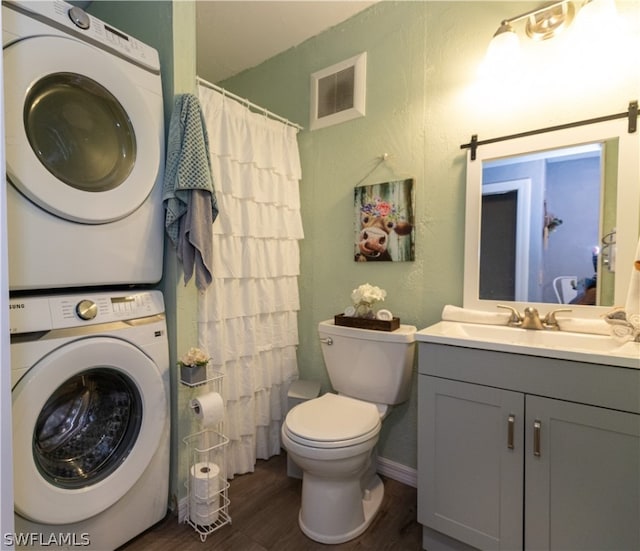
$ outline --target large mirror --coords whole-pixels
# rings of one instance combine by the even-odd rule
[[[504,302],[522,308],[526,305],[536,305],[543,313],[554,308],[568,307],[577,315],[590,317],[624,304],[639,232],[640,218],[640,157],[638,133],[628,133],[626,119],[616,119],[482,145],[478,147],[475,160],[467,158],[467,209],[466,214],[464,306],[491,311]]]

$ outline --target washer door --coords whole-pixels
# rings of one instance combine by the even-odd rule
[[[162,376],[154,362],[139,349],[124,341],[104,336],[79,340],[63,346],[44,357],[25,374],[12,391],[15,511],[29,520],[46,524],[66,524],[82,521],[103,511],[115,503],[127,493],[142,475],[157,450],[162,434],[168,430],[168,398]]]
[[[21,40],[4,48],[5,81],[11,84],[5,89],[6,155],[8,179],[19,191],[44,210],[71,221],[92,224],[106,223],[125,217],[134,211],[145,201],[154,185],[160,168],[162,145],[159,127],[138,86],[131,81],[129,71],[144,71],[103,51],[73,39],[43,36]]]

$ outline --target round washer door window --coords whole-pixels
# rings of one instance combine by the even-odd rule
[[[161,439],[168,431],[168,395],[162,376],[154,362],[139,349],[124,341],[106,336],[79,340],[60,347],[41,359],[18,381],[12,392],[15,504],[16,512],[32,521],[48,524],[64,524],[78,522],[100,513],[121,499],[133,486],[145,471],[157,450]]]
[[[17,190],[43,210],[70,221],[88,224],[108,223],[128,216],[144,203],[154,186],[162,167],[164,134],[161,115],[162,95],[159,76],[89,45],[69,38],[41,36],[18,41],[7,46],[3,50],[5,82],[12,82],[5,90],[6,159],[8,180]]]
[[[32,149],[40,161],[57,179],[78,190],[96,192],[112,190],[122,184],[131,172],[136,160],[135,134],[126,112],[116,98],[105,88],[96,82],[84,76],[72,73],[55,73],[42,78],[29,90],[24,107],[24,123],[28,140]]]
[[[45,403],[36,421],[32,446],[33,458],[41,476],[52,484],[61,488],[74,489],[90,486],[112,474],[128,456],[138,437],[142,419],[142,400],[135,383],[128,377],[114,369],[102,367],[83,371],[73,376],[58,387]]]

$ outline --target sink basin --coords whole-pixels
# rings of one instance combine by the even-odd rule
[[[635,342],[619,343],[610,336],[562,331],[529,330],[499,325],[492,325],[447,321],[442,321],[416,333],[416,340],[426,342],[540,356],[640,369],[640,343]]]

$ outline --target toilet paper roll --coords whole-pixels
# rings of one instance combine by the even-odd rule
[[[220,490],[219,475],[220,477],[220,469],[216,463],[210,462],[199,462],[191,466],[190,473],[190,494],[191,498],[199,502],[208,502],[217,497]]]
[[[194,502],[193,500],[190,502],[189,517],[194,524],[202,526],[207,526],[213,524],[218,520],[219,514],[219,498],[209,503]]]
[[[215,523],[219,517],[220,499],[220,470],[217,464],[210,462],[199,462],[191,466],[190,473],[190,488],[189,517],[192,522],[198,525],[206,526]]]
[[[224,414],[224,403],[220,394],[216,392],[210,392],[193,399],[191,402],[191,406],[195,416],[200,422],[201,426],[206,428],[211,427],[223,420]]]

